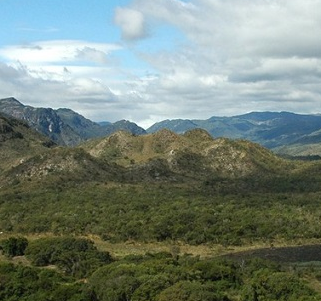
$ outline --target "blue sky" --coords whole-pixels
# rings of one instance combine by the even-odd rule
[[[125,5],[130,1],[82,1],[70,0],[66,1],[58,0],[0,0],[1,9],[0,13],[2,26],[1,34],[2,38],[2,45],[4,41],[17,44],[23,42],[27,42],[52,39],[81,39],[85,38],[95,41],[107,41],[107,35],[109,40],[118,42],[120,29],[113,25],[113,18],[114,10],[117,5]]]
[[[0,98],[14,96],[24,104],[40,107],[68,107],[95,121],[128,119],[146,127],[160,120],[177,118],[204,119],[212,116],[237,115],[252,111],[288,111],[300,113],[320,113],[321,95],[321,0],[163,0],[122,0],[116,1],[90,0],[0,0]]]

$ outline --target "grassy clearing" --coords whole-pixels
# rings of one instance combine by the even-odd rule
[[[117,258],[121,258],[128,255],[144,255],[147,253],[155,253],[162,252],[177,253],[177,255],[181,255],[188,254],[194,256],[198,256],[201,258],[209,258],[234,253],[243,252],[261,249],[270,248],[292,247],[317,244],[321,244],[321,240],[304,240],[294,241],[290,243],[285,241],[279,241],[272,244],[274,245],[264,242],[256,242],[255,244],[229,247],[218,244],[196,245],[190,245],[179,242],[150,242],[142,243],[144,242],[131,241],[119,243],[113,243],[101,240],[99,237],[93,236],[86,237],[92,240],[100,251],[107,251]]]
[[[92,240],[99,251],[107,251],[115,258],[122,258],[128,255],[143,255],[150,253],[168,252],[173,254],[182,255],[186,254],[194,256],[198,256],[201,258],[209,258],[234,253],[250,251],[261,249],[270,248],[292,247],[317,244],[321,244],[321,240],[314,239],[304,240],[304,239],[288,242],[290,241],[281,240],[273,242],[273,244],[265,242],[257,242],[250,244],[239,246],[224,246],[220,244],[211,244],[191,245],[176,241],[152,242],[141,242],[132,240],[124,242],[114,243],[102,240],[99,236],[93,235],[89,235],[85,236],[79,236]],[[3,234],[0,236],[0,240],[15,236],[25,236],[30,242],[41,238],[54,237],[56,236],[52,233],[46,233],[22,235],[18,233],[12,234]],[[8,258],[0,254],[0,261],[8,261]],[[15,261],[23,263],[23,258],[21,259],[17,258]]]

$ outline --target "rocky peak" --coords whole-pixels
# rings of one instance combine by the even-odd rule
[[[8,106],[12,107],[13,106],[24,107],[24,105],[18,101],[18,100],[13,97],[9,97],[9,98],[0,99],[0,105],[3,106]]]

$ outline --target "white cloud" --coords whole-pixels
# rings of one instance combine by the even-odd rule
[[[68,107],[85,114],[94,110],[89,105],[93,107],[96,114],[90,116],[97,120],[95,117],[102,116],[102,107],[105,107],[105,116],[104,120],[110,120],[115,121],[114,116],[109,114],[108,107],[116,102],[117,96],[109,89],[109,84],[115,86],[115,90],[121,84],[114,75],[115,71],[111,67],[115,67],[111,61],[110,57],[112,52],[120,49],[120,46],[112,44],[95,43],[75,40],[59,40],[57,41],[45,41],[33,43],[27,45],[7,46],[0,49],[0,57],[4,62],[0,63],[0,98],[4,97],[13,96],[24,103],[35,106],[44,106],[56,108],[63,107]]]
[[[94,62],[102,64],[106,64],[108,61],[106,52],[105,52],[101,50],[97,50],[97,49],[86,46],[86,47],[77,50],[77,53],[76,58],[82,60]]]
[[[177,0],[156,0],[152,1],[136,0],[130,7],[140,9],[146,20],[153,19],[153,23],[164,22],[177,28],[190,40],[175,52],[177,53],[163,52],[150,54],[146,51],[142,56],[159,72],[160,76],[141,93],[147,99],[157,98],[156,104],[162,100],[168,104],[166,114],[169,118],[186,117],[208,117],[212,115],[238,114],[255,110],[285,110],[306,113],[312,113],[318,110],[321,97],[320,89],[321,65],[321,39],[317,36],[321,31],[321,2],[316,0],[299,1],[273,0],[246,0],[242,1],[226,0],[197,0],[187,3]]]
[[[38,65],[52,63],[68,63],[80,61],[85,61],[97,63],[106,63],[109,53],[120,48],[120,46],[112,44],[95,43],[76,40],[55,40],[51,41],[42,41],[29,44],[8,46],[0,49],[0,57],[2,57],[8,61],[19,61],[23,63],[34,65]]]
[[[136,10],[128,8],[124,8],[118,7],[115,12],[115,23],[121,28],[122,32],[122,37],[126,40],[135,40],[144,38],[147,34],[145,24],[144,15],[138,10]]]

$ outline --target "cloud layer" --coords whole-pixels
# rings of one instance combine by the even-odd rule
[[[321,51],[321,2],[317,0],[240,0],[192,0],[188,1],[172,0],[134,0],[129,6],[115,8],[114,21],[121,31],[122,41],[116,44],[71,40],[48,41],[23,45],[9,45],[0,49],[0,89],[2,96],[14,95],[24,102],[57,107],[63,104],[95,120],[114,120],[126,118],[145,126],[162,119],[173,118],[207,118],[214,115],[234,115],[257,110],[279,111],[284,110],[302,113],[319,113],[321,100]],[[175,29],[183,38],[168,50],[165,40],[157,46],[149,44],[158,39],[157,33],[164,26]],[[120,53],[136,57],[137,62],[142,61],[145,65],[126,65]]]

